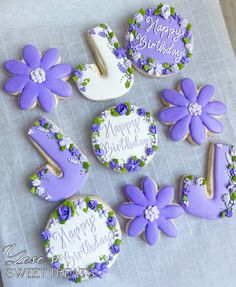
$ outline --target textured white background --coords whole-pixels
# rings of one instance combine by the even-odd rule
[[[186,215],[176,221],[178,230],[178,239],[172,239],[162,236],[160,240],[154,247],[150,247],[140,238],[128,238],[124,235],[122,251],[116,263],[103,280],[95,279],[82,284],[86,286],[111,286],[138,287],[148,286],[188,287],[193,286],[236,287],[236,224],[235,219],[210,222]],[[32,43],[42,50],[52,47],[57,47],[64,62],[75,66],[79,63],[95,62],[85,42],[83,32],[102,22],[108,23],[115,32],[121,43],[124,43],[127,19],[135,13],[142,5],[146,8],[155,6],[158,2],[150,0],[99,0],[40,0],[0,0],[0,62],[20,56],[23,45]],[[43,113],[37,108],[31,111],[18,110],[16,98],[0,92],[0,179],[0,208],[1,212],[0,227],[0,247],[13,243],[17,244],[17,250],[26,249],[30,256],[44,255],[44,250],[40,243],[40,233],[44,228],[49,214],[57,204],[47,203],[28,192],[27,179],[44,161],[27,140],[26,133],[28,126]],[[189,66],[177,75],[166,79],[157,80],[135,73],[135,85],[129,94],[120,99],[128,100],[137,105],[143,105],[152,112],[155,119],[161,106],[160,91],[164,88],[174,88],[179,79],[189,75],[198,84],[213,83],[216,87],[216,98],[225,102],[228,107],[228,114],[222,118],[226,131],[220,136],[209,139],[221,140],[227,143],[235,143],[236,107],[236,70],[234,57],[217,0],[177,0],[169,2],[193,23],[195,42],[194,55]],[[142,176],[147,175],[152,176],[159,185],[170,183],[175,186],[177,198],[180,176],[190,173],[200,176],[206,175],[206,159],[208,144],[199,147],[195,147],[186,142],[174,143],[167,136],[167,127],[159,123],[160,149],[150,165],[135,175],[120,175],[106,169],[100,164],[94,155],[90,144],[89,127],[93,117],[119,100],[99,103],[87,101],[74,88],[74,97],[58,104],[57,110],[47,116],[56,123],[78,144],[88,157],[91,165],[90,177],[81,190],[83,194],[95,194],[103,198],[113,207],[124,200],[122,189],[125,183],[138,184]],[[1,252],[1,266],[4,286],[35,286],[74,286],[64,279],[6,279],[5,274],[5,263]],[[0,85],[8,77],[2,70],[0,74]],[[31,267],[49,267],[47,263],[39,265],[31,265]],[[123,231],[126,222],[119,217]]]

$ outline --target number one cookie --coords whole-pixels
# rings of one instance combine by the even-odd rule
[[[89,166],[87,159],[69,138],[64,136],[57,126],[45,118],[41,118],[40,120],[35,122],[28,132],[29,139],[36,148],[44,157],[48,163],[37,171],[37,172],[30,177],[30,191],[33,193],[38,195],[42,198],[49,201],[57,201],[62,200],[71,196],[77,192],[86,179],[87,177]]]
[[[185,210],[193,215],[207,219],[217,219],[227,217],[232,217],[232,213],[236,198],[236,151],[230,144],[212,143],[210,147],[209,156],[209,163],[208,179],[195,177],[191,175],[184,177],[181,187],[181,203]]]
[[[89,30],[86,34],[88,44],[92,51],[97,62],[97,64],[84,64],[78,65],[77,69],[74,74],[73,79],[81,93],[88,99],[96,101],[105,101],[119,97],[125,94],[129,91],[133,84],[134,79],[132,65],[126,54],[126,50],[122,48],[110,27],[105,24],[101,24],[98,26]]]

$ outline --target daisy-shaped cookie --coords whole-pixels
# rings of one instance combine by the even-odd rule
[[[213,134],[217,134],[223,132],[223,126],[221,122],[214,117],[219,116],[226,112],[226,106],[221,102],[212,100],[214,93],[214,87],[211,85],[202,86],[198,91],[192,79],[186,78],[180,82],[178,91],[170,89],[163,89],[162,94],[163,102],[168,106],[159,112],[159,120],[164,123],[171,125],[170,136],[173,141],[179,141],[187,138],[190,142],[199,145],[203,144],[206,140],[208,133]]]
[[[72,66],[65,64],[59,64],[60,60],[57,48],[48,49],[42,56],[37,48],[32,45],[26,45],[23,49],[23,60],[21,61],[16,59],[5,61],[4,66],[5,70],[12,76],[5,83],[3,88],[6,93],[13,95],[19,95],[18,102],[20,109],[30,109],[39,104],[44,111],[49,112],[53,111],[57,104],[59,98],[64,98],[72,95],[72,90],[70,85],[66,81],[72,73]]]
[[[136,186],[130,185],[126,185],[124,189],[125,194],[129,201],[121,204],[118,207],[119,213],[126,218],[132,219],[127,224],[127,232],[128,236],[135,237],[143,234],[148,244],[153,245],[158,241],[160,233],[159,230],[171,237],[177,237],[177,232],[175,226],[170,219],[173,219],[185,213],[180,205],[170,203],[172,202],[174,195],[174,188],[170,185],[163,186],[158,192],[156,184],[150,177],[145,177],[142,182],[141,189]]]

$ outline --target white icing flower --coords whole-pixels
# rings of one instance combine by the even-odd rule
[[[51,132],[47,129],[41,126],[37,128],[40,132],[47,133]]]
[[[51,196],[47,194],[45,197],[45,200],[50,200],[51,198]]]
[[[222,148],[222,144],[221,143],[217,143],[216,145],[218,148]]]
[[[109,41],[111,45],[112,45],[117,42],[117,39],[114,37],[110,38],[109,37]]]
[[[202,185],[204,181],[204,178],[197,178],[196,181],[196,185]]]
[[[29,135],[33,134],[34,133],[32,129],[29,129],[28,134]]]
[[[235,148],[231,148],[230,153],[231,156],[236,156],[236,149]]]
[[[41,182],[40,179],[35,179],[32,181],[32,184],[34,187],[38,187],[39,186]]]
[[[70,138],[68,137],[63,137],[63,138],[59,143],[60,146],[66,146],[67,150],[70,146],[71,143],[72,145],[72,142]]]
[[[229,194],[226,193],[222,195],[222,200],[224,201],[228,201],[230,198]]]
[[[232,156],[228,153],[226,153],[226,158],[229,164],[231,165],[233,163],[232,158]]]
[[[163,5],[161,9],[161,15],[164,19],[168,19],[169,18],[171,14],[170,7],[169,5]]]
[[[186,44],[185,43],[185,47],[189,53],[192,53],[193,51],[193,42],[191,42]]]
[[[189,205],[189,201],[183,201],[183,203],[187,208]]]
[[[185,29],[188,24],[189,23],[187,19],[184,19],[180,21],[180,23],[181,27],[185,27]]]
[[[41,196],[45,194],[45,189],[42,187],[38,186],[36,190],[36,195],[37,193],[40,197]]]
[[[144,213],[144,217],[151,222],[153,222],[153,221],[158,219],[159,215],[159,211],[156,206],[152,206],[150,205],[145,209]]]
[[[175,73],[179,71],[179,68],[177,64],[175,64],[171,66],[171,70],[174,74]]]
[[[84,200],[80,199],[79,199],[77,203],[77,207],[78,209],[82,209],[82,210],[87,207],[86,202]]]
[[[157,63],[150,63],[150,66],[151,68],[148,72],[149,75],[155,75],[159,76],[162,75],[163,67],[161,64]]]
[[[133,60],[137,62],[140,58],[141,56],[142,55],[138,52],[135,52],[132,56]]]
[[[59,132],[59,128],[57,126],[53,125],[51,125],[49,130],[50,130],[51,133],[58,133]]]
[[[141,13],[138,13],[134,15],[134,17],[135,21],[139,23],[142,22],[144,17],[143,16]]]
[[[132,66],[132,65],[131,61],[127,59],[124,64],[125,67],[128,68]]]
[[[200,104],[196,103],[190,103],[190,105],[188,107],[188,111],[191,116],[200,116],[202,113],[202,106]]]

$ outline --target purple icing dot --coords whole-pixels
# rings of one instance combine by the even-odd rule
[[[123,115],[127,112],[128,108],[126,104],[122,103],[118,105],[117,105],[115,109],[116,109],[117,112],[121,115]]]
[[[152,155],[154,151],[153,148],[149,147],[145,149],[147,150],[145,151],[147,156],[148,156]]]
[[[90,29],[89,32],[90,35],[95,35],[96,34],[94,30],[95,29]]]
[[[226,217],[231,218],[233,214],[232,212],[233,211],[228,209],[224,212],[226,212],[225,215],[226,213]]]
[[[46,241],[50,239],[52,235],[50,231],[48,230],[46,230],[42,232],[41,235],[43,241]]]
[[[80,88],[81,91],[86,92],[86,86],[85,88],[84,86]]]
[[[104,32],[99,32],[98,35],[104,38],[107,36],[107,33],[103,31]]]
[[[146,8],[146,15],[151,16],[153,15],[154,10],[152,8],[148,8],[147,10]]]
[[[119,70],[123,73],[126,73],[127,72],[127,68],[124,66],[119,62],[117,66],[118,66]]]
[[[105,151],[101,149],[97,149],[96,151],[95,149],[95,154],[98,156],[103,156],[105,152],[103,152]]]
[[[108,226],[115,226],[116,224],[116,218],[114,217],[110,217],[112,216],[108,217],[107,222]]]
[[[157,129],[155,125],[151,125],[149,129],[149,130],[152,134],[156,134],[157,133]]]
[[[43,126],[47,123],[46,119],[45,118],[41,118],[39,121],[40,125]]]
[[[80,151],[76,148],[74,146],[71,150],[71,155],[73,156],[77,156],[77,157],[81,155]]]
[[[93,210],[97,208],[98,204],[99,203],[95,200],[90,200],[88,204],[88,207]]]
[[[104,276],[102,275],[108,272],[108,270],[106,262],[101,263],[95,262],[94,265],[94,267],[89,269],[90,272],[93,273],[94,277],[102,278]]]
[[[139,116],[145,116],[146,115],[146,111],[143,107],[139,107],[141,108],[138,108],[137,112]]]
[[[138,24],[130,24],[129,27],[129,32],[133,32],[132,31],[137,29],[138,28]]]
[[[92,132],[98,132],[100,128],[100,125],[96,124],[93,124],[91,127]]]
[[[119,253],[120,251],[120,246],[115,244],[113,244],[110,248],[112,254],[114,254],[114,255]]]
[[[64,206],[64,205],[58,208],[59,221],[60,220],[69,220],[71,217],[71,208],[68,206]]]
[[[83,72],[79,69],[78,69],[73,73],[77,76],[79,77],[77,78],[82,78],[83,74]]]
[[[118,47],[118,48],[114,50],[114,53],[117,58],[120,59],[124,57],[126,57],[126,50],[124,48],[120,47]]]
[[[111,161],[110,160],[109,165],[111,168],[111,169],[115,169],[117,167],[117,163],[113,161]]]
[[[53,262],[52,265],[52,267],[56,269],[60,268],[61,265],[60,262]]]
[[[189,62],[187,57],[185,56],[183,56],[181,60],[182,65],[183,64],[187,64]]]

